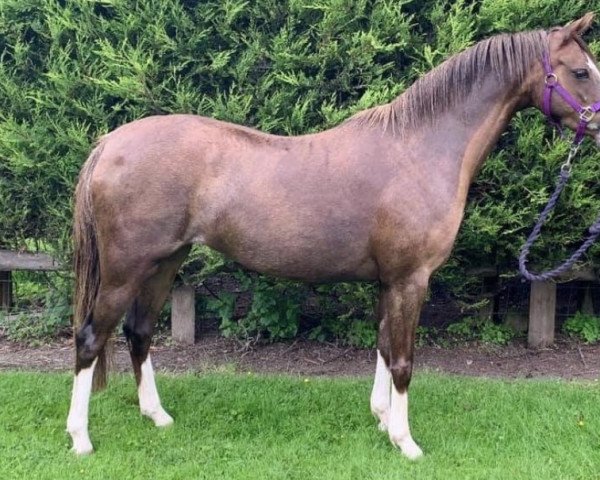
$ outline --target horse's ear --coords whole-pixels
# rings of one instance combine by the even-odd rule
[[[565,32],[570,36],[577,35],[581,36],[590,28],[593,22],[595,16],[594,12],[588,12],[583,16],[579,19],[571,22],[564,27]]]

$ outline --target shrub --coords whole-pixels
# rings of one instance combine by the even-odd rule
[[[9,315],[0,311],[0,328],[6,337],[14,341],[23,342],[32,345],[36,345],[44,342],[62,332],[66,332],[70,330],[71,307],[70,303],[63,293],[63,292],[51,289],[46,294],[42,301],[46,308],[36,310],[21,311],[17,314]]]
[[[217,1],[156,0],[95,2],[87,0],[37,1],[6,0],[0,3],[0,228],[0,246],[21,248],[35,237],[67,261],[70,255],[71,196],[78,172],[96,138],[124,123],[152,114],[193,113],[244,124],[277,134],[309,133],[336,125],[356,111],[392,100],[418,77],[451,55],[494,33],[563,24],[588,10],[600,10],[600,1],[518,0],[443,1],[323,0],[308,3],[297,0]],[[556,142],[539,113],[525,112],[517,116],[484,166],[469,194],[469,202],[457,244],[449,264],[438,273],[437,280],[467,301],[473,278],[465,273],[474,266],[496,266],[501,274],[516,273],[516,253],[547,198],[567,148],[566,142]],[[578,243],[600,207],[600,187],[595,180],[600,154],[587,145],[578,159],[570,186],[532,255],[532,265],[540,268],[565,257]],[[290,336],[297,329],[298,309],[288,284],[259,283],[245,331],[265,331],[271,339]],[[218,255],[199,251],[184,271],[184,280],[194,284],[228,262]],[[338,287],[321,287],[321,295],[339,298],[346,307],[342,315],[355,310],[355,301],[367,306],[362,284],[351,284],[341,296]],[[589,263],[600,250],[596,246],[584,260]],[[198,274],[201,259],[209,260],[209,267]],[[600,41],[589,44],[593,52],[600,52]]]
[[[600,339],[600,317],[590,315],[577,312],[574,316],[570,317],[563,325],[563,331],[569,335],[585,342],[589,344],[598,342]]]
[[[460,341],[477,340],[487,344],[500,345],[507,345],[516,335],[515,331],[508,326],[495,324],[489,320],[482,319],[477,317],[466,317],[460,321],[450,324],[445,331],[453,338]]]

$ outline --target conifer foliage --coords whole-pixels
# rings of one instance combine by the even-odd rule
[[[96,138],[126,122],[152,114],[195,113],[255,127],[273,133],[289,135],[318,131],[336,125],[356,111],[389,101],[408,87],[413,81],[451,55],[494,33],[548,27],[569,22],[589,10],[600,11],[600,0],[155,0],[0,0],[0,246],[18,248],[35,238],[67,258],[70,250],[71,197],[79,170]],[[502,273],[514,273],[516,252],[550,193],[559,166],[569,146],[557,140],[537,112],[519,113],[471,189],[469,206],[454,255],[439,277],[460,291],[467,270],[480,266],[497,266]],[[595,146],[587,145],[574,167],[574,178],[533,256],[538,266],[557,261],[576,245],[600,210],[599,159]],[[596,27],[586,38],[593,52],[600,53],[600,28]],[[593,261],[595,249],[586,261]]]

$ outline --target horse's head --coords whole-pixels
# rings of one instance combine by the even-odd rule
[[[544,68],[544,91],[541,101],[542,110],[555,121],[563,124],[577,132],[577,141],[581,140],[586,134],[594,137],[598,145],[600,145],[600,71],[593,56],[580,36],[589,29],[595,15],[590,12],[579,19],[570,23],[563,27],[552,29],[548,35],[548,54],[542,61]]]

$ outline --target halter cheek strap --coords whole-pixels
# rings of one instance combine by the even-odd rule
[[[559,83],[557,75],[553,72],[549,57],[547,53],[543,56],[542,61],[545,73],[545,87],[542,105],[542,110],[552,124],[556,126],[559,130],[562,130],[560,120],[553,117],[551,111],[551,104],[552,94],[554,91],[560,95],[566,103],[570,105],[579,115],[579,122],[575,136],[574,143],[579,145],[583,140],[587,126],[594,116],[596,112],[600,111],[600,101],[588,106],[583,106]]]

